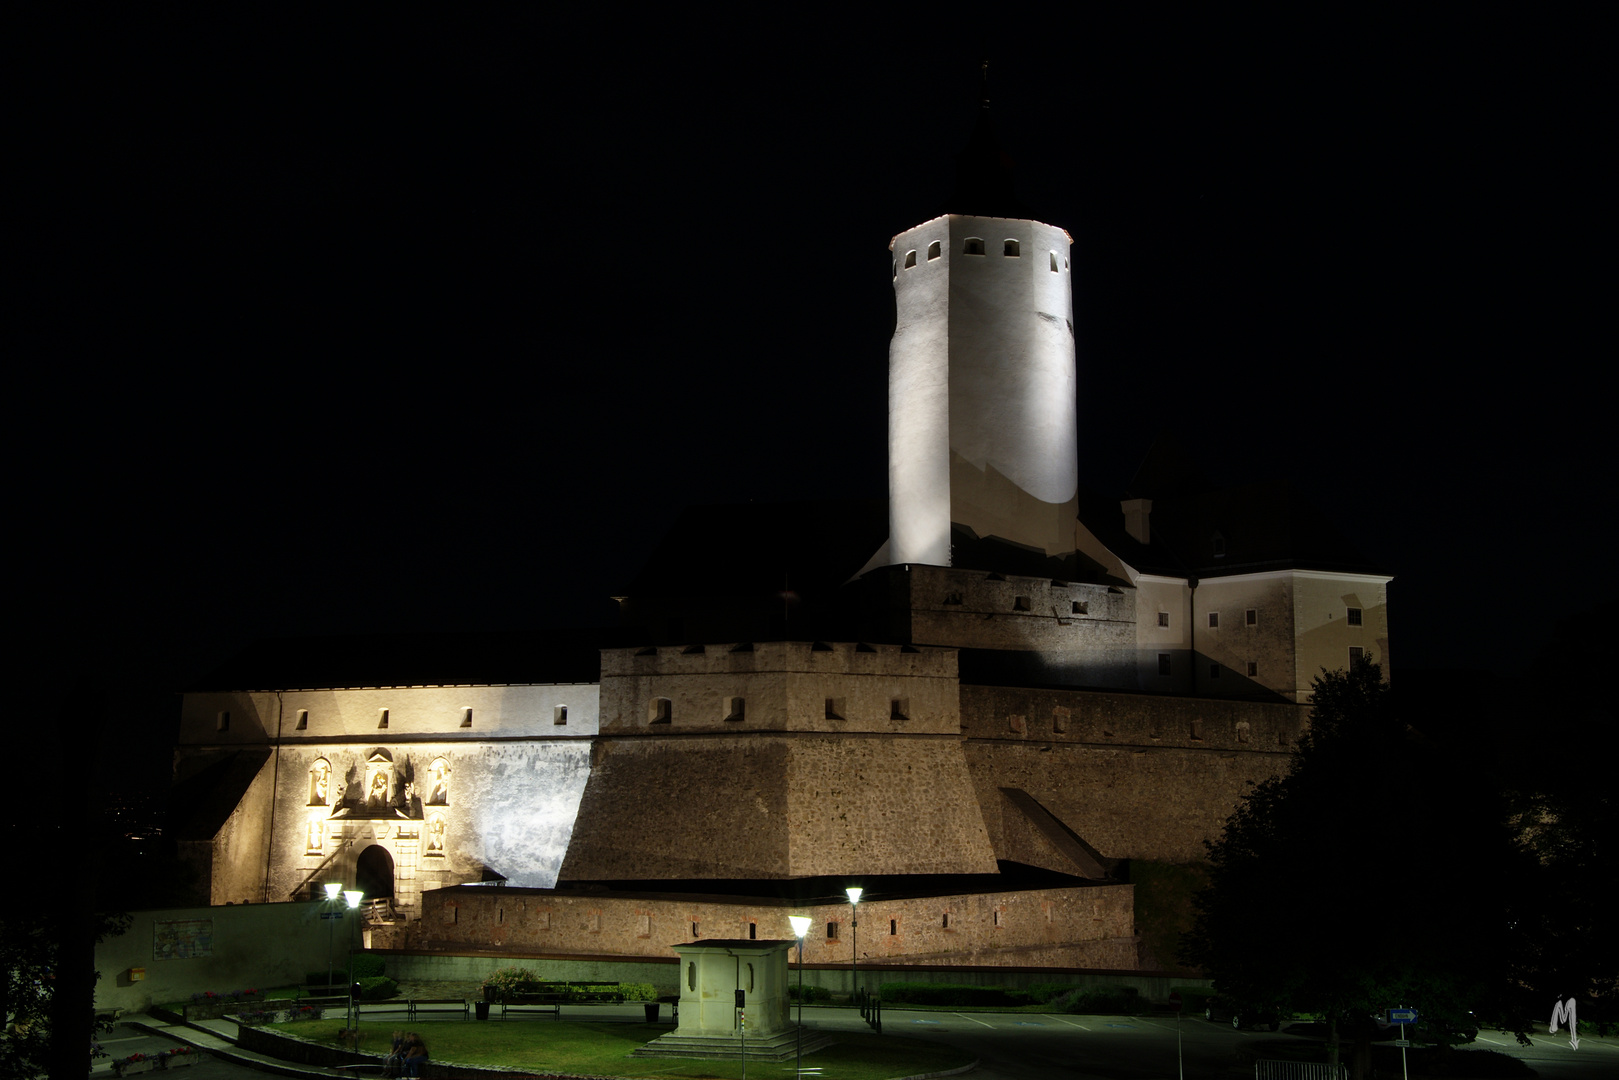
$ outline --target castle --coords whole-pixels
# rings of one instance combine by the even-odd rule
[[[1135,969],[1141,961],[1124,861],[1195,862],[1249,785],[1280,772],[1304,723],[1311,677],[1364,656],[1387,665],[1386,575],[1363,563],[1285,487],[1211,490],[1169,449],[1154,454],[1123,501],[1090,496],[1078,484],[1079,420],[1068,234],[1021,211],[984,111],[964,158],[951,210],[896,235],[890,245],[897,318],[889,359],[889,502],[885,516],[847,508],[834,515],[840,546],[806,532],[811,581],[792,599],[747,578],[748,517],[777,509],[735,508],[733,545],[708,533],[699,542],[733,580],[693,572],[677,525],[659,566],[621,599],[626,629],[598,650],[588,636],[468,639],[409,656],[404,643],[338,644],[335,668],[310,670],[266,652],[185,697],[175,775],[191,817],[181,841],[216,904],[310,898],[326,880],[360,886],[372,901],[371,944],[427,950],[666,958],[674,941],[789,937],[788,911],[815,917],[805,959],[967,964]],[[841,888],[865,886],[859,931]]]

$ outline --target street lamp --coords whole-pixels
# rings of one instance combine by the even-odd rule
[[[333,949],[335,926],[335,920],[341,917],[341,911],[338,907],[343,884],[336,882],[324,884],[325,900],[325,909],[320,916],[328,921],[329,929],[328,967],[327,994],[330,990],[333,970]]]
[[[848,887],[845,891],[851,904],[852,958],[851,976],[852,984],[852,1000],[858,993],[858,904],[864,890],[860,887]]]
[[[802,1013],[804,997],[803,984],[803,953],[805,937],[812,920],[807,916],[789,916],[789,921],[798,940],[799,951],[798,976],[798,1032],[796,1076],[802,1077]]]
[[[346,1016],[346,1027],[352,1031],[357,1029],[358,1013],[353,991],[354,987],[352,976],[352,962],[348,965],[349,1001],[349,1012]],[[359,890],[343,890],[343,896],[347,903],[348,910],[353,911],[359,909],[364,893]],[[357,1037],[353,1045],[358,1045]],[[332,887],[328,886],[329,892]]]

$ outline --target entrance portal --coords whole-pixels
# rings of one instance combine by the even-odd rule
[[[366,901],[394,897],[394,860],[386,847],[380,844],[373,844],[360,853],[356,862],[356,887],[363,892]]]

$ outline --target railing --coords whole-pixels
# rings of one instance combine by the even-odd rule
[[[1324,1063],[1315,1063],[1275,1060],[1258,1060],[1256,1064],[1255,1080],[1347,1080],[1348,1072],[1347,1065],[1341,1064],[1337,1067],[1336,1076],[1331,1065]]]

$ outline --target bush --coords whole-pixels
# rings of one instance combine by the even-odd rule
[[[620,983],[618,989],[625,1001],[632,1001],[653,1002],[658,1000],[656,988],[653,984],[643,983]]]
[[[1061,1001],[1061,1008],[1069,1014],[1126,1013],[1134,1012],[1138,1005],[1138,991],[1132,987],[1075,989]]]
[[[509,995],[540,992],[543,982],[530,970],[514,966],[496,970],[485,978],[483,985],[486,989],[491,990],[495,1001],[506,1001]]]
[[[350,960],[349,977],[351,981],[360,981],[366,978],[382,976],[385,972],[385,965],[382,957],[367,953],[360,953],[352,956]]]
[[[818,1002],[829,1002],[832,998],[832,992],[826,988],[812,985],[803,987],[804,1003],[809,1004],[814,1004]],[[794,984],[789,984],[789,1001],[797,1002],[799,987]]]
[[[394,979],[382,975],[375,976],[363,976],[355,980],[360,988],[360,999],[365,1000],[382,1000],[395,996],[398,991],[398,986]]]
[[[967,1006],[1011,1006],[1037,1003],[1027,991],[1010,991],[1003,987],[901,982],[882,983],[878,993],[885,1004],[911,1004],[960,1007]]]

